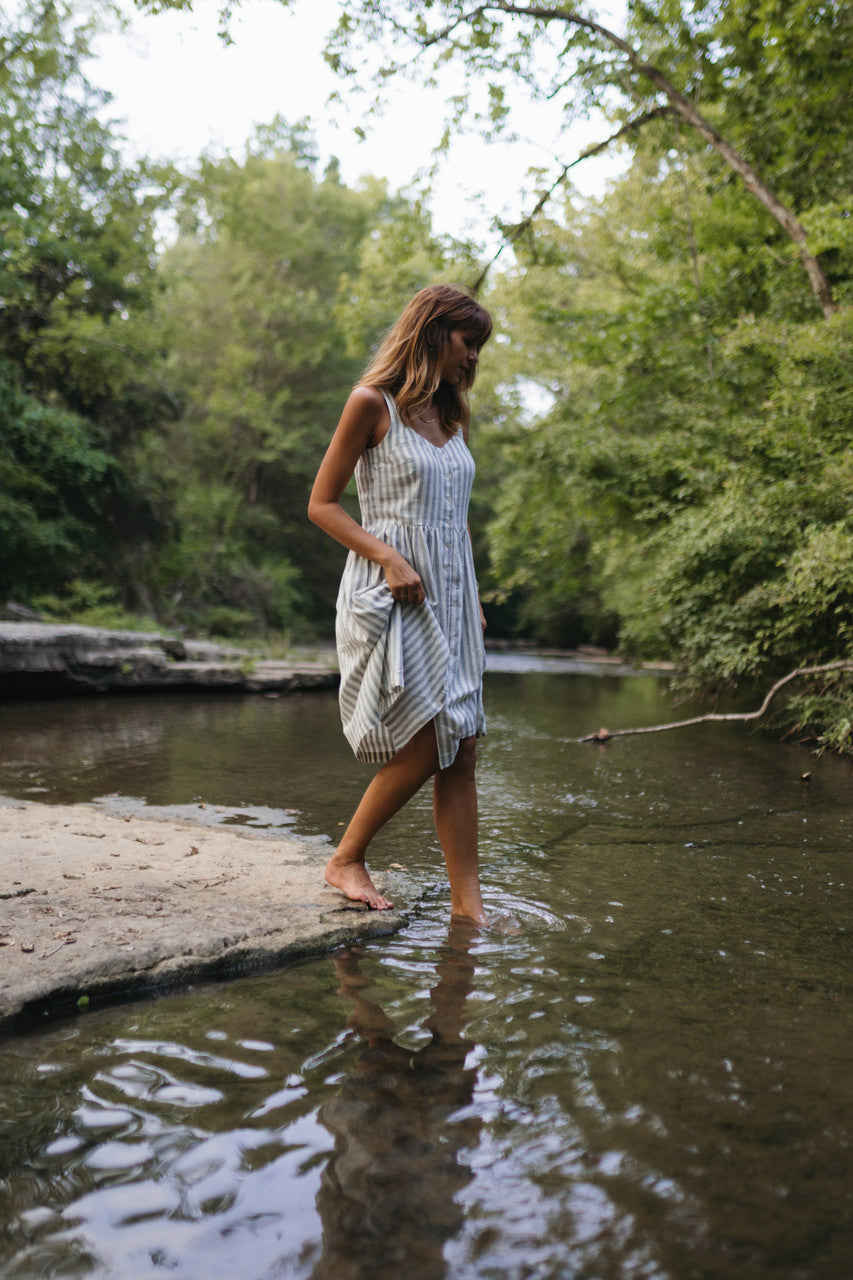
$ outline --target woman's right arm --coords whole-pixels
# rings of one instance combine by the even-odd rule
[[[308,505],[308,518],[345,547],[382,566],[389,586],[396,595],[408,595],[413,603],[420,603],[424,596],[420,578],[411,565],[393,548],[367,531],[343,509],[340,500],[362,454],[369,446],[387,411],[383,397],[379,391],[370,387],[356,387],[350,396],[317,474]]]

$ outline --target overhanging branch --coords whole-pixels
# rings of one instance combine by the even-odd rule
[[[602,728],[596,732],[574,740],[579,743],[586,742],[604,743],[615,737],[667,731],[703,723],[718,722],[747,722],[759,720],[767,711],[772,701],[778,692],[795,678],[823,674],[835,671],[853,671],[853,660],[839,660],[827,664],[798,668],[778,680],[767,693],[760,707],[755,711],[738,713],[711,713],[671,723],[612,731]]]
[[[657,66],[644,60],[629,42],[598,22],[583,17],[570,9],[558,6],[512,4],[511,0],[493,0],[480,6],[480,12],[492,11],[514,16],[529,17],[546,22],[559,22],[588,31],[624,54],[634,71],[648,80],[665,95],[675,112],[700,134],[734,171],[752,194],[770,213],[797,247],[812,290],[825,317],[830,317],[837,309],[829,282],[817,258],[809,251],[805,229],[794,215],[740,153],[711,124],[684,95],[680,93]]]
[[[601,153],[628,133],[635,131],[651,120],[672,114],[672,109],[666,105],[645,112],[629,121],[608,138],[587,148],[573,160],[565,164],[548,189],[542,193],[533,209],[518,223],[507,229],[503,242],[483,270],[472,287],[473,294],[478,293],[492,267],[508,244],[514,243],[540,213],[556,190],[565,180],[570,170],[583,161]]]
[[[48,19],[52,15],[55,8],[54,0],[48,0],[43,9],[40,16],[32,30],[21,33],[17,40],[0,54],[0,69],[9,64],[18,54],[24,50],[46,24]]]

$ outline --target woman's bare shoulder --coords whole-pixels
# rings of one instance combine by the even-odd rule
[[[368,410],[379,410],[387,406],[383,394],[377,387],[358,383],[350,393],[349,402],[358,407]]]
[[[384,395],[376,386],[359,384],[352,391],[347,403],[347,409],[358,417],[369,429],[369,446],[374,446],[382,441],[390,426],[390,415]]]

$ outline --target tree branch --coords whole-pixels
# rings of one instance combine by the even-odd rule
[[[776,694],[787,684],[798,677],[823,674],[832,671],[853,671],[853,660],[839,660],[827,664],[798,668],[778,680],[767,693],[760,707],[755,711],[738,713],[710,713],[680,721],[659,725],[612,731],[602,728],[596,732],[574,740],[579,743],[584,742],[595,742],[604,743],[616,737],[646,733],[660,732],[710,722],[748,722],[760,719],[766,712]]]
[[[797,247],[812,289],[825,317],[830,317],[837,309],[829,283],[817,258],[808,251],[806,231],[794,215],[744,158],[705,118],[686,97],[677,90],[658,67],[644,60],[629,42],[599,23],[560,6],[525,5],[513,3],[509,0],[493,0],[479,7],[482,12],[492,10],[510,15],[532,17],[546,22],[559,21],[588,31],[624,53],[635,72],[647,79],[666,96],[676,112],[701,135],[737,174],[751,193],[763,204]]]
[[[4,67],[33,40],[52,14],[55,8],[54,0],[48,0],[44,7],[40,16],[32,30],[22,33],[16,41],[0,54],[0,70]]]
[[[585,160],[602,152],[625,135],[638,129],[643,125],[653,119],[672,114],[672,107],[662,106],[645,112],[629,121],[604,141],[591,145],[573,160],[565,164],[549,188],[543,192],[532,210],[518,223],[507,229],[503,242],[484,268],[472,287],[472,292],[476,295],[484,283],[489,271],[507,246],[515,241],[531,224],[544,207],[555,191],[563,182],[571,169]]]
[[[88,344],[97,346],[118,352],[141,367],[149,376],[167,400],[175,413],[176,417],[180,418],[182,410],[180,405],[173,394],[144,360],[127,347],[86,335],[76,338],[70,334],[59,337],[48,333],[37,336],[34,341],[34,345],[40,342],[46,345],[55,342],[64,342],[68,345],[83,348]]]

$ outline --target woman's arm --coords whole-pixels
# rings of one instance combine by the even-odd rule
[[[425,597],[421,579],[412,566],[393,548],[367,531],[343,509],[340,499],[360,457],[381,430],[388,411],[380,391],[370,387],[357,387],[351,394],[317,474],[308,505],[308,518],[337,541],[357,554],[381,565],[390,588],[396,597],[420,603]]]

